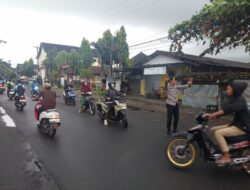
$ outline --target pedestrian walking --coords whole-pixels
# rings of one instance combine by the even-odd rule
[[[166,86],[167,97],[166,101],[167,115],[167,134],[171,136],[171,132],[172,118],[174,118],[173,127],[173,133],[176,133],[177,131],[179,116],[179,111],[178,98],[177,96],[178,90],[187,88],[191,87],[192,83],[192,78],[188,80],[187,84],[185,85],[177,85],[176,82],[176,78],[172,76]]]

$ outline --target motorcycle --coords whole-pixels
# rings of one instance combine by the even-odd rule
[[[5,88],[3,84],[0,84],[0,94],[3,94],[5,90]]]
[[[15,93],[13,88],[11,89],[7,92],[7,95],[10,101],[11,100],[12,101],[14,97],[14,95]]]
[[[26,99],[24,95],[20,95],[22,96],[16,96],[15,99],[15,105],[18,111],[23,111],[24,108],[26,104]]]
[[[74,90],[75,89],[70,89],[66,94],[65,90],[63,93],[64,100],[66,105],[71,105],[75,106],[76,102],[75,103],[76,94]]]
[[[88,111],[88,109],[91,115],[95,115],[96,110],[94,101],[94,97],[92,96],[92,92],[88,92],[87,94],[81,93],[81,95],[86,97],[86,99],[84,105],[82,105],[84,111]]]
[[[113,121],[121,122],[122,126],[126,128],[128,127],[128,122],[126,112],[127,106],[125,100],[126,99],[122,96],[118,96],[120,97],[116,97],[113,99],[107,98],[106,101],[99,100],[96,105],[97,105],[97,110],[99,118],[103,121],[106,117],[107,115],[107,119]]]
[[[166,147],[166,157],[170,164],[177,168],[184,169],[191,167],[195,161],[197,157],[197,153],[199,150],[202,156],[203,154],[204,160],[216,164],[218,167],[223,165],[217,165],[216,162],[218,160],[222,157],[222,153],[219,147],[216,146],[209,137],[208,132],[208,125],[207,127],[208,119],[203,117],[201,113],[196,119],[198,125],[190,129],[187,132],[177,133],[170,139]],[[222,166],[240,167],[248,174],[250,175],[250,139],[249,135],[241,135],[243,136],[227,137],[226,140],[229,147],[229,151],[232,160],[230,164],[226,164]]]
[[[33,91],[31,92],[32,96],[32,101],[38,101],[39,95],[39,87],[37,86],[35,86]]]
[[[35,118],[37,122],[36,123],[38,128],[41,132],[46,134],[51,137],[54,137],[56,134],[57,129],[60,127],[61,123],[59,114],[57,110],[55,109],[53,109],[41,112],[39,116],[38,113],[38,111],[41,106],[41,102],[39,101],[38,101],[35,106],[34,112]]]

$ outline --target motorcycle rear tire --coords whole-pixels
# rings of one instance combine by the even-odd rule
[[[53,129],[48,131],[48,135],[53,138],[54,136],[55,138],[56,133],[56,129]]]
[[[89,108],[91,115],[95,115],[96,110],[95,105],[93,102],[90,102],[90,107]]]
[[[99,109],[97,109],[97,112],[99,117],[101,121],[104,121],[104,117],[103,112]]]
[[[242,164],[241,167],[244,172],[249,176],[250,176],[250,160],[249,162],[245,163]],[[244,151],[242,155],[242,157],[246,157],[250,155],[250,150],[248,149]]]

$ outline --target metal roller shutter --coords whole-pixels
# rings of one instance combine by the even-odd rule
[[[145,78],[145,94],[152,93],[153,90],[159,90],[160,88],[160,84],[161,76],[163,75],[146,75]]]

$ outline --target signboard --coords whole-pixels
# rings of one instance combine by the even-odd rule
[[[165,75],[166,73],[166,67],[153,67],[149,68],[144,68],[144,75]]]

